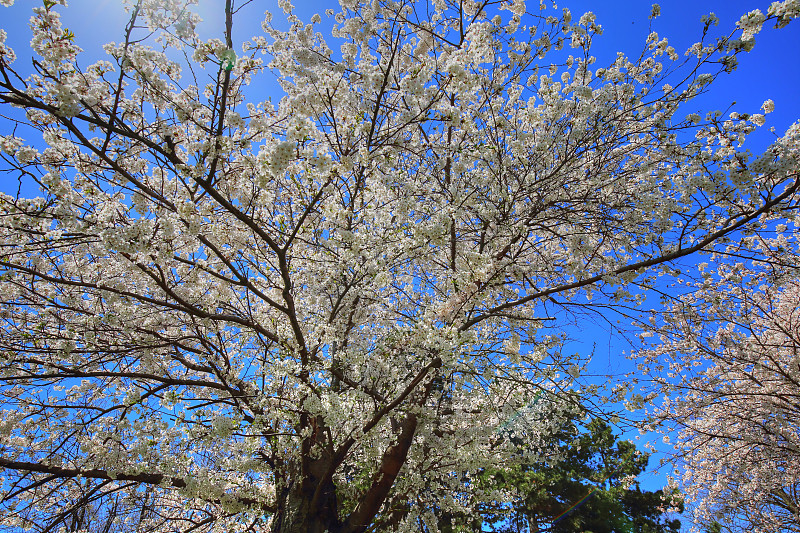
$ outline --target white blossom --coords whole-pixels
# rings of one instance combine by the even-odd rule
[[[661,13],[661,8],[659,4],[652,4],[650,17],[651,19],[659,17]]]

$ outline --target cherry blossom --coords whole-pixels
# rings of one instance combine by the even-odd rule
[[[797,274],[798,256],[796,217],[791,232],[786,224],[775,224],[776,238],[757,234],[719,251],[719,257],[753,258],[748,261],[720,262],[715,269],[704,263],[700,264],[701,278],[687,285],[690,291],[649,327],[657,341],[651,349],[639,353],[664,398],[655,412],[653,421],[675,430],[678,472],[685,492],[695,504],[692,508],[698,525],[717,521],[736,531],[794,531],[800,527],[800,499],[797,473],[800,469],[800,434],[797,422],[800,418],[800,285]]]

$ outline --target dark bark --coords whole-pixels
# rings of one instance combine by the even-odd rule
[[[391,489],[405,462],[418,427],[418,417],[413,412],[407,414],[400,422],[391,424],[397,433],[397,440],[384,451],[378,471],[375,475],[369,488],[363,495],[353,511],[344,520],[340,519],[333,473],[342,463],[352,443],[347,442],[334,452],[327,439],[327,433],[321,420],[311,419],[300,422],[312,428],[312,434],[303,441],[302,460],[298,469],[299,473],[280,498],[271,533],[363,533],[372,524],[390,493]],[[426,376],[430,371],[441,367],[441,359],[437,357],[423,369],[395,402],[386,407],[393,408],[407,397],[411,397],[413,405],[422,405],[430,395],[434,380],[430,380],[415,396],[412,391]],[[374,426],[390,409],[383,409],[377,418],[365,426],[365,431]]]
[[[377,515],[405,461],[413,440],[418,424],[416,415],[410,413],[401,424],[401,430],[397,443],[387,449],[382,457],[381,466],[373,481],[371,488],[366,492],[359,504],[347,520],[342,533],[363,533],[371,523]]]
[[[329,464],[334,458],[326,454],[319,458],[305,464],[306,474],[303,479],[295,482],[284,492],[278,505],[280,511],[276,514],[272,529],[272,533],[363,533],[374,520],[386,500],[393,485],[404,464],[418,426],[417,416],[409,413],[399,425],[400,430],[396,443],[386,449],[383,455],[380,468],[374,477],[370,487],[364,494],[353,512],[343,521],[339,519],[335,484],[329,474]]]
[[[280,503],[280,512],[276,515],[272,529],[273,533],[339,533],[341,529],[341,523],[338,518],[338,511],[334,484],[330,482],[324,490],[326,496],[321,507],[312,508],[313,495],[301,483],[297,483],[285,492]]]
[[[161,474],[142,473],[136,474],[113,473],[100,469],[88,469],[66,468],[31,462],[15,461],[0,457],[0,469],[6,468],[13,470],[18,470],[48,474],[55,478],[75,478],[79,477],[95,479],[129,481],[133,481],[145,484],[160,485],[182,488],[186,486],[186,482],[182,478],[166,476]]]

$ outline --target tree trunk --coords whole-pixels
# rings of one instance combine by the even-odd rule
[[[289,486],[278,499],[278,509],[272,527],[272,533],[364,533],[372,523],[389,495],[396,478],[405,463],[418,426],[417,415],[409,412],[403,420],[392,424],[397,432],[397,440],[384,451],[379,469],[374,475],[371,485],[361,497],[355,508],[344,520],[340,519],[335,485],[331,475],[340,464],[350,445],[345,445],[337,452],[325,440],[324,421],[301,415],[301,427],[312,427],[312,433],[302,441],[300,464],[295,465],[294,474],[289,476]],[[402,395],[397,403],[410,393],[431,369],[441,368],[442,361],[437,356],[407,388],[408,393]],[[429,381],[420,395],[417,404],[421,405],[430,394],[433,381]],[[314,458],[313,447],[322,442],[320,453]]]
[[[300,484],[286,491],[281,503],[280,509],[272,526],[272,533],[337,533],[341,531],[342,525],[338,517],[338,512],[334,486],[331,482],[328,487],[324,487],[324,496],[319,500],[323,503],[312,508],[313,490],[304,490]]]
[[[278,500],[278,509],[272,528],[272,533],[338,533],[343,528],[338,516],[338,504],[335,485],[330,474],[333,459],[322,420],[305,416],[301,418],[301,425],[312,428],[311,434],[302,441],[302,459],[289,468],[288,487],[284,489]]]

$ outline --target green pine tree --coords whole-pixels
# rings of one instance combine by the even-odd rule
[[[481,481],[489,486],[507,490],[516,495],[514,501],[486,504],[481,511],[484,529],[500,533],[524,532],[575,533],[678,533],[680,522],[669,517],[664,511],[666,501],[683,508],[678,494],[641,490],[637,478],[647,467],[648,455],[637,450],[634,444],[619,439],[607,423],[598,418],[581,427],[574,423],[569,424],[553,437],[549,444],[560,451],[563,460],[553,465],[539,464],[525,464],[506,469],[485,471]]]

